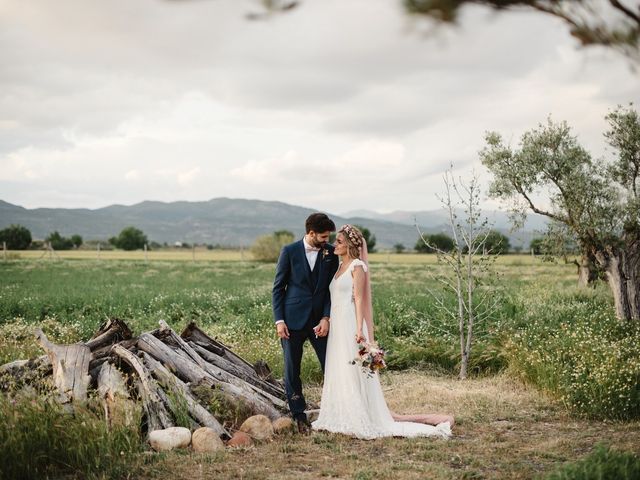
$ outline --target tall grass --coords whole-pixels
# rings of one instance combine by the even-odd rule
[[[142,448],[137,426],[132,428],[118,427],[108,430],[104,418],[90,409],[77,409],[72,416],[56,403],[45,399],[33,400],[28,399],[14,400],[0,394],[0,449],[2,456],[0,467],[0,480],[26,480],[70,476],[74,478],[103,479],[128,478],[135,475],[138,455]]]
[[[106,318],[113,316],[126,320],[135,333],[155,328],[161,318],[178,330],[192,320],[250,360],[265,359],[277,377],[282,375],[282,352],[273,327],[271,308],[271,289],[274,265],[236,262],[160,262],[66,260],[58,262],[14,261],[0,265],[0,363],[41,354],[32,336],[32,327],[39,324],[53,340],[68,343],[89,338]],[[609,292],[605,285],[593,292],[575,289],[576,275],[573,267],[528,261],[525,266],[512,262],[498,262],[500,307],[490,320],[476,326],[469,370],[477,374],[492,373],[508,368],[511,372],[560,398],[571,409],[592,417],[626,418],[639,416],[640,335],[633,325],[623,326],[614,319]],[[459,360],[458,325],[437,308],[428,290],[437,289],[442,266],[434,263],[416,264],[372,263],[376,338],[389,352],[389,367],[399,369],[422,366],[456,374]],[[302,380],[321,382],[322,373],[311,347],[303,356]]]
[[[558,291],[531,289],[526,296],[521,296],[521,315],[513,320],[512,333],[505,344],[505,353],[512,372],[562,400],[570,409],[592,418],[630,419],[640,417],[640,325],[630,322],[623,323],[616,319],[607,290],[603,287],[593,291],[576,288]]]

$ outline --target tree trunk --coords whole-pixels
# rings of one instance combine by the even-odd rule
[[[112,347],[113,353],[125,361],[134,370],[138,377],[138,379],[135,383],[141,398],[147,421],[147,432],[168,428],[174,426],[174,424],[158,392],[158,386],[151,376],[149,372],[142,362],[141,359],[118,344]]]
[[[608,283],[612,291],[617,316],[620,320],[640,322],[640,236],[636,235],[631,238],[627,237],[623,246],[609,246],[596,253],[596,258],[605,271]]]
[[[581,261],[574,260],[574,262],[578,268],[578,285],[581,287],[595,287],[595,283],[598,278],[598,273],[597,266],[590,255],[586,254],[582,254],[580,260]]]

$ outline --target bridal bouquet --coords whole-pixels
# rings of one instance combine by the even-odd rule
[[[379,370],[386,367],[385,358],[386,352],[375,343],[359,342],[358,345],[358,353],[356,358],[350,362],[354,365],[356,364],[360,366],[364,373],[365,373],[370,377]]]

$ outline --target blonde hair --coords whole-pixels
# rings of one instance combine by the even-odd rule
[[[363,234],[358,228],[348,224],[346,224],[339,229],[337,233],[342,234],[345,241],[347,245],[349,256],[356,259],[360,258],[361,248],[365,240]]]

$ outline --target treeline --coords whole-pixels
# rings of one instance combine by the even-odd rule
[[[173,247],[184,248],[191,248],[197,245],[184,242],[176,242],[170,246],[167,242],[161,243],[149,240],[142,230],[132,226],[126,227],[117,235],[105,240],[94,240],[84,241],[81,235],[75,234],[65,238],[57,231],[50,232],[42,241],[33,239],[30,230],[22,225],[14,224],[0,231],[0,250],[4,242],[8,250],[38,250],[50,246],[55,250],[68,250],[80,248],[83,244],[87,248],[97,248],[99,244],[101,249],[110,250],[114,248],[125,250],[136,250],[146,248],[150,250]],[[200,245],[210,250],[226,248],[219,244],[204,244]]]

